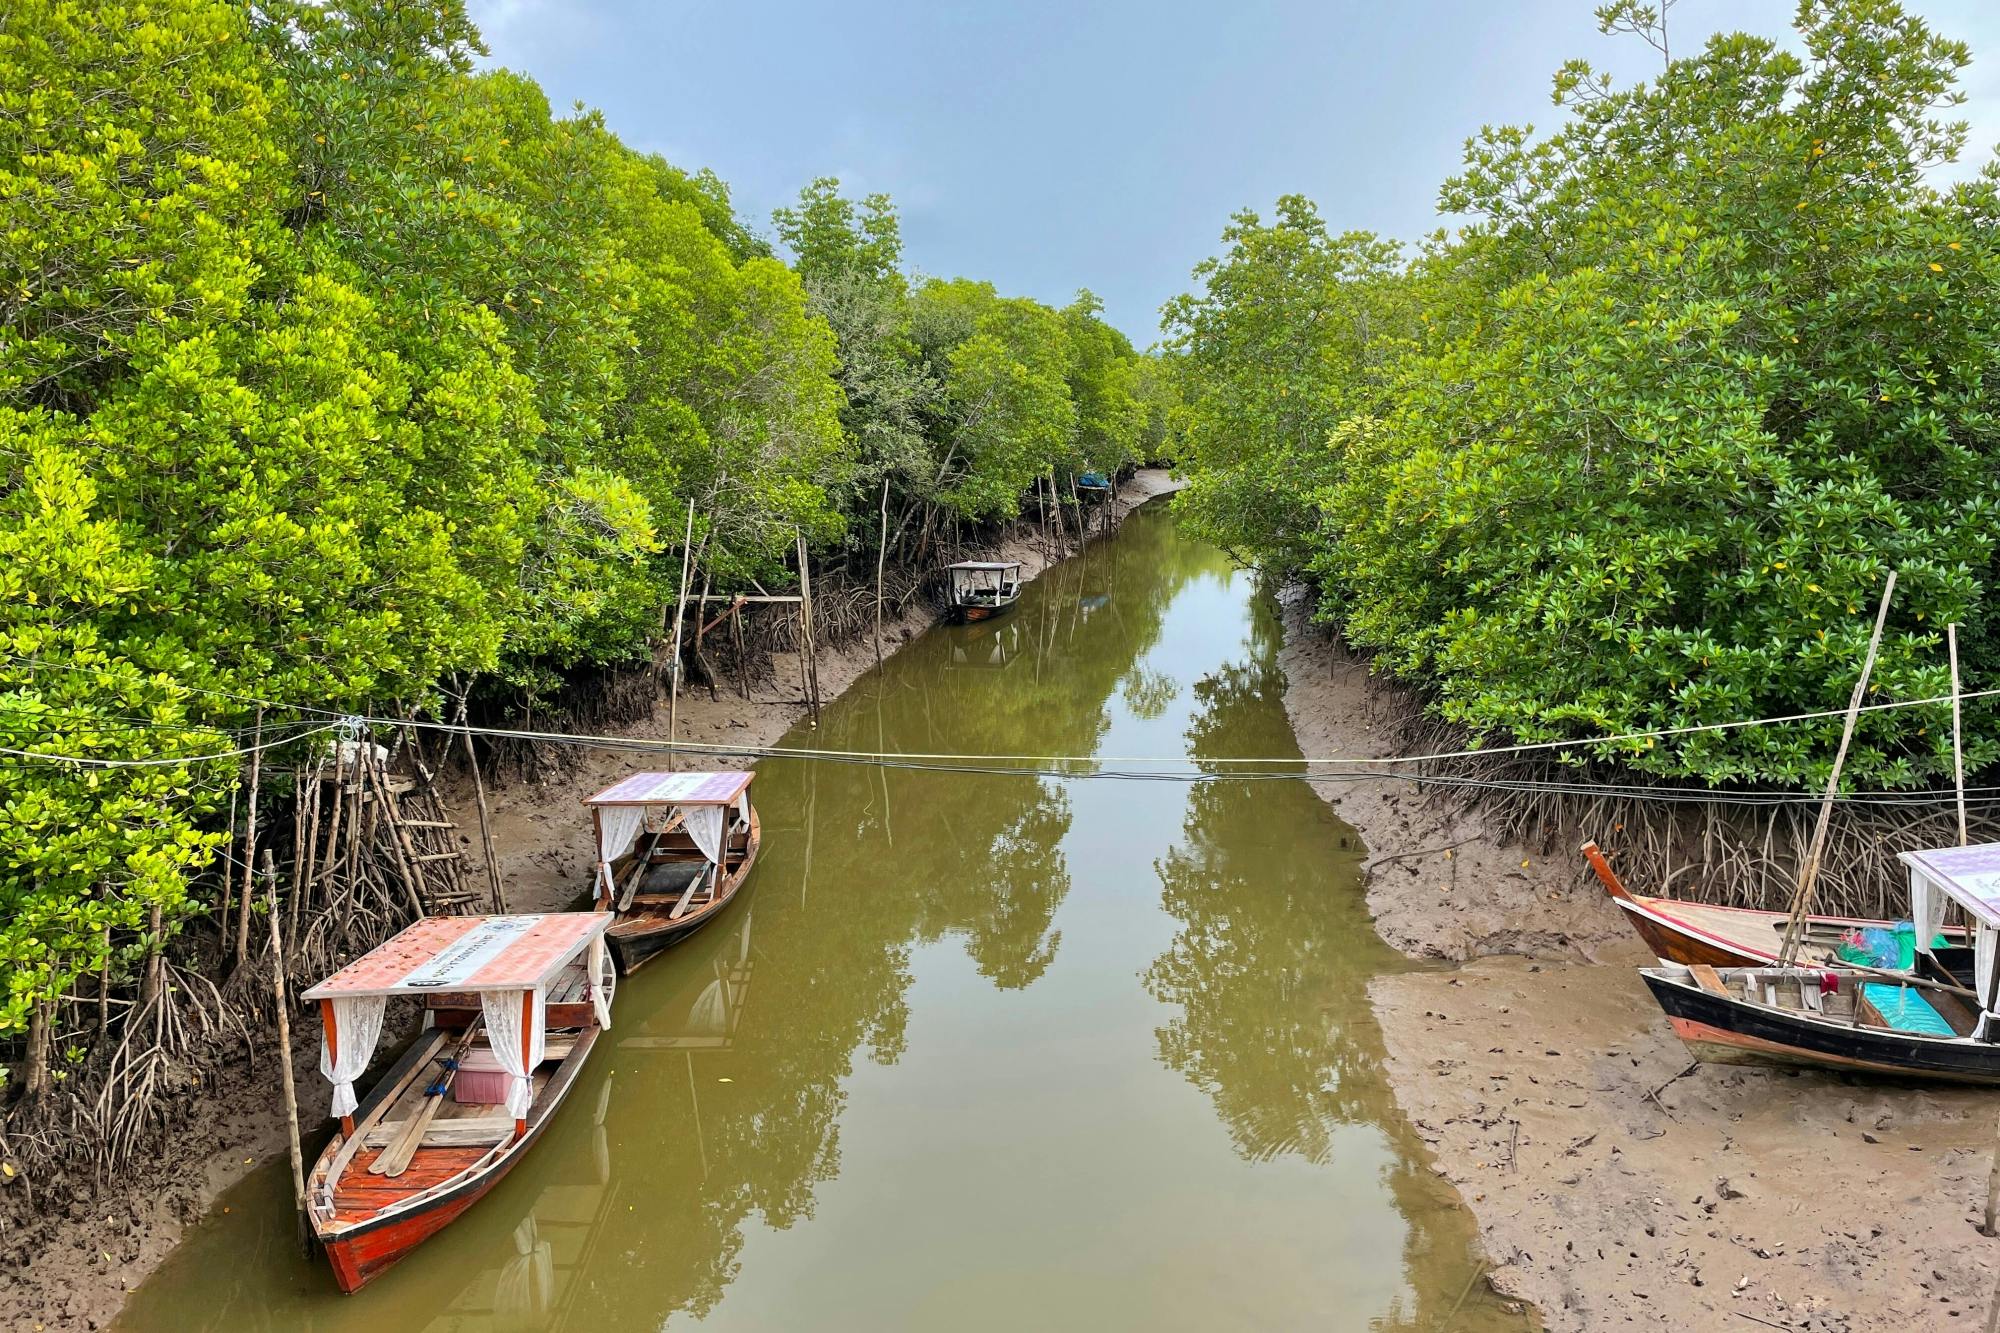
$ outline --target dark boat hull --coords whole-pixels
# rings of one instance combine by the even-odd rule
[[[1893,1077],[1930,1079],[2000,1087],[2000,1045],[1920,1036],[1777,1010],[1705,990],[1662,969],[1641,969],[1641,973],[1674,1030],[1695,1057],[1704,1062],[1812,1067]]]
[[[951,618],[955,623],[968,624],[981,622],[998,618],[1012,610],[1018,600],[1017,598],[991,605],[954,604],[951,610]]]
[[[714,919],[715,913],[706,913],[689,924],[681,924],[624,938],[607,937],[614,961],[621,975],[628,975],[669,948],[689,938]]]

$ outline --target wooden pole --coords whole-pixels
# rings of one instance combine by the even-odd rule
[[[1947,625],[1947,639],[1950,668],[1952,705],[1952,729],[1956,798],[1956,807],[1960,846],[1969,845],[1969,833],[1966,807],[1962,740],[1961,687],[1956,636],[1957,623]],[[1989,1226],[1991,1221],[1989,1208]]]
[[[883,480],[880,511],[880,530],[878,538],[878,556],[876,574],[876,589],[874,615],[874,638],[875,658],[878,666],[882,663],[882,636],[884,593],[884,571],[888,530],[887,525],[887,510],[889,490],[889,480],[886,474]]]
[[[797,545],[801,582],[801,601],[800,605],[802,664],[806,680],[809,707],[814,728],[820,723],[820,696],[817,669],[816,635],[814,629],[814,612],[807,545],[801,532],[797,540]]]
[[[1811,909],[1814,887],[1830,824],[1832,808],[1841,774],[1876,659],[1897,577],[1893,570],[1888,574],[1866,656],[1846,713],[1843,730],[1798,885],[1791,906],[1780,955],[1780,966],[1792,966],[1804,934],[1804,922]]]
[[[673,743],[677,740],[677,706],[681,669],[680,661],[682,621],[687,602],[687,587],[689,580],[692,549],[692,527],[695,510],[695,500],[689,499],[683,550],[683,565],[675,608],[670,665],[670,690],[669,745],[666,758],[668,771],[676,769],[676,754]]]
[[[729,613],[730,617],[733,640],[739,668],[739,690],[745,702],[750,701],[750,666],[742,627],[741,614],[741,601],[733,605]]]
[[[246,812],[246,829],[242,859],[243,873],[234,955],[236,967],[241,967],[247,956],[250,907],[254,877],[259,787],[261,772],[261,729],[264,709],[260,705],[255,716],[250,789]]]
[[[496,912],[505,916],[509,910],[497,865],[497,854],[490,827],[490,816],[481,772],[469,723],[468,697],[462,693],[458,710],[464,748],[474,783],[477,810],[492,902]]]
[[[294,1075],[284,950],[279,927],[279,913],[275,884],[276,878],[272,855],[267,848],[265,855],[265,882],[273,965],[273,991],[276,1010],[279,1044],[278,1062],[281,1072],[283,1098],[288,1130],[288,1146],[294,1194],[297,1235],[301,1248],[310,1251],[310,1228],[308,1223],[302,1142]]]
[[[241,787],[239,783],[232,785],[227,828],[229,843],[223,858],[224,878],[217,921],[218,941],[218,956],[228,943],[234,879],[234,857],[237,850],[237,813]]]
[[[701,604],[697,603],[696,613],[697,627],[694,635],[693,654],[696,661],[702,668],[710,694],[711,702],[717,702],[719,698],[716,682],[716,674],[703,654],[703,638],[713,622],[703,623],[701,617]],[[712,581],[712,567],[705,568],[701,602],[705,604]]]

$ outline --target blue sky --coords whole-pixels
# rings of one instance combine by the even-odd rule
[[[1191,266],[1214,251],[1230,213],[1297,191],[1316,199],[1330,224],[1410,238],[1436,227],[1436,186],[1457,167],[1464,139],[1485,123],[1553,124],[1549,79],[1563,60],[1578,56],[1626,78],[1651,74],[1659,58],[1634,39],[1599,36],[1588,0],[1272,0],[1235,3],[895,3],[803,4],[672,0],[470,0],[496,62],[537,78],[558,110],[578,101],[601,109],[624,140],[688,168],[710,167],[731,184],[740,214],[768,235],[770,212],[817,175],[838,175],[851,193],[889,192],[903,215],[906,260],[922,273],[990,279],[1003,291],[1061,304],[1085,286],[1105,300],[1108,316],[1143,347],[1158,337],[1158,306],[1189,286]],[[1908,6],[1975,50],[1964,110],[1982,158],[2000,138],[2000,4],[1993,0],[1919,0]],[[1718,27],[1788,35],[1791,0],[1682,0],[1671,16],[1675,48],[1691,49]]]

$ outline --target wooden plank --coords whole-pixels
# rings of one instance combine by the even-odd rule
[[[710,882],[713,876],[699,875],[689,886],[669,915],[669,920],[677,920],[686,912],[697,890]]]
[[[1713,966],[1706,964],[1695,964],[1689,968],[1691,974],[1701,988],[1714,994],[1729,997],[1731,993],[1721,979]]]
[[[499,1142],[512,1134],[514,1126],[512,1116],[479,1115],[448,1118],[441,1116],[427,1127],[421,1144],[421,1148],[454,1147],[468,1147]],[[363,1141],[364,1147],[383,1148],[407,1127],[407,1122],[399,1121],[381,1125],[370,1131]]]

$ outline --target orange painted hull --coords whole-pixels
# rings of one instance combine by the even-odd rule
[[[358,1234],[351,1233],[324,1246],[341,1291],[350,1295],[384,1272],[434,1234],[453,1221],[490,1190],[510,1169],[517,1156],[509,1155],[504,1166],[479,1178],[462,1196],[454,1196]]]

